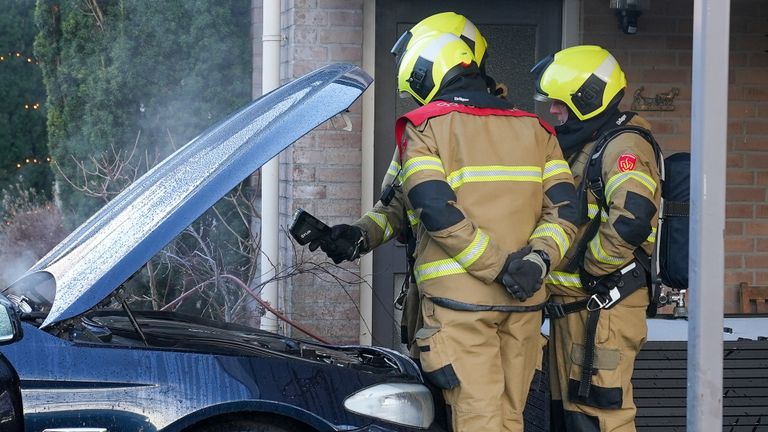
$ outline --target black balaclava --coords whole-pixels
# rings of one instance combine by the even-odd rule
[[[622,90],[610,103],[604,112],[588,120],[579,120],[577,116],[568,107],[569,113],[568,120],[561,125],[555,126],[557,137],[561,147],[564,157],[567,159],[583,148],[586,144],[596,140],[603,132],[625,124],[634,116],[634,113],[626,113],[619,111],[618,106],[620,101],[623,96]]]
[[[484,108],[489,108],[510,109],[514,107],[510,102],[495,95],[489,92],[487,76],[482,74],[475,68],[469,68],[466,73],[463,73],[451,79],[438,92],[432,100],[439,100]]]

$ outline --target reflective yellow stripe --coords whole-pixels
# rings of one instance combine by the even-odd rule
[[[405,212],[407,212],[407,216],[409,220],[410,225],[415,228],[419,223],[420,222],[414,210],[409,209]]]
[[[657,229],[656,227],[652,227],[652,231],[650,235],[647,237],[646,241],[651,243],[655,243],[656,241]]]
[[[570,245],[570,242],[568,237],[564,231],[559,225],[550,223],[545,223],[538,226],[531,235],[529,239],[548,237],[553,239],[557,245],[562,258]]]
[[[588,215],[589,219],[593,219],[597,213],[599,206],[596,204],[588,204]],[[604,209],[601,212],[601,221],[604,222],[608,221],[608,215]]]
[[[372,220],[382,229],[384,237],[384,241],[388,240],[393,234],[393,229],[387,219],[386,215],[376,212],[370,211],[365,214]]]
[[[571,273],[564,272],[552,271],[546,278],[547,283],[570,287],[582,287],[579,275]]]
[[[657,186],[655,181],[648,175],[644,173],[636,171],[629,171],[627,172],[619,173],[610,178],[606,184],[605,190],[606,202],[610,203],[613,195],[617,188],[626,181],[632,179],[636,180],[648,189],[654,195]]]
[[[551,177],[560,174],[566,174],[571,175],[571,171],[567,163],[563,160],[551,160],[546,163],[543,174],[543,180],[546,180]]]
[[[598,234],[590,241],[589,246],[592,253],[596,260],[602,263],[607,264],[616,265],[623,264],[625,260],[621,258],[610,256],[602,247],[600,239],[600,235]]]
[[[466,273],[466,270],[457,262],[453,259],[448,258],[448,259],[441,260],[427,263],[417,266],[414,271],[416,282],[419,283],[432,279],[444,276]]]
[[[454,190],[466,183],[477,182],[491,182],[512,181],[531,182],[542,183],[542,171],[540,167],[532,166],[508,166],[492,165],[490,166],[468,166],[450,173],[447,177],[447,181]]]
[[[403,167],[402,180],[403,182],[415,172],[429,170],[437,171],[444,174],[445,173],[442,162],[439,158],[431,156],[424,156],[420,157],[414,157],[406,162]]]
[[[469,246],[463,250],[460,254],[455,257],[455,260],[465,269],[472,265],[485,251],[489,243],[489,237],[482,230],[478,229],[475,237]]]
[[[395,161],[391,161],[390,166],[389,166],[387,171],[387,175],[393,176],[393,177],[397,175],[400,170],[400,165],[399,163]]]

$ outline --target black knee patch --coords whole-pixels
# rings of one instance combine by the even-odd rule
[[[451,364],[446,365],[434,371],[424,373],[427,379],[439,388],[447,390],[452,389],[458,386],[460,382]]]
[[[598,408],[615,409],[621,408],[623,404],[623,393],[622,388],[618,387],[612,388],[601,387],[593,384],[590,386],[589,393],[586,397],[579,397],[579,391],[580,381],[570,379],[568,385],[568,392],[570,400],[577,403]]]

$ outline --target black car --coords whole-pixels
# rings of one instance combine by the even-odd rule
[[[0,353],[0,431],[7,432],[20,432],[24,430],[23,423],[22,404],[19,379],[15,371],[6,358]],[[21,330],[20,323],[12,305],[4,299],[0,299],[0,345],[12,343],[21,338]]]
[[[433,397],[415,363],[408,358],[390,349],[367,346],[336,346],[291,338],[253,328],[161,310],[133,310],[119,296],[120,288],[142,265],[227,192],[300,137],[351,105],[368,86],[372,79],[355,65],[339,64],[319,69],[266,95],[199,135],[129,186],[6,289],[0,297],[10,301],[13,319],[20,320],[24,338],[0,348],[20,378],[26,431],[152,432],[157,431],[394,431],[435,430]]]

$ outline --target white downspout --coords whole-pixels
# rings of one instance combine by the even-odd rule
[[[691,141],[690,245],[689,266],[690,296],[688,326],[688,349],[687,430],[699,432],[722,431],[723,397],[724,254],[725,207],[728,100],[728,77],[730,0],[694,0],[693,27]]]
[[[279,250],[278,235],[280,231],[279,226],[279,156],[277,156],[262,167],[261,245],[260,266],[262,283],[274,277],[279,263]],[[263,29],[262,44],[263,48],[262,65],[262,95],[279,87],[280,57],[281,34],[280,29],[280,0],[263,0]],[[275,308],[279,307],[278,302],[277,282],[273,281],[262,286],[261,297]],[[267,312],[261,320],[261,329],[274,332],[278,330],[277,319],[273,314]]]
[[[374,111],[375,101],[374,94],[375,81],[362,96],[362,153],[361,210],[364,212],[371,208],[374,202]],[[359,289],[361,318],[359,328],[359,343],[370,345],[372,341],[372,300],[373,296],[372,287],[372,275],[373,271],[372,254],[369,253],[361,258],[360,271],[365,283],[361,284]],[[376,4],[375,0],[363,1],[363,44],[362,51],[363,55],[362,64],[363,69],[373,77],[375,70],[375,14]]]

